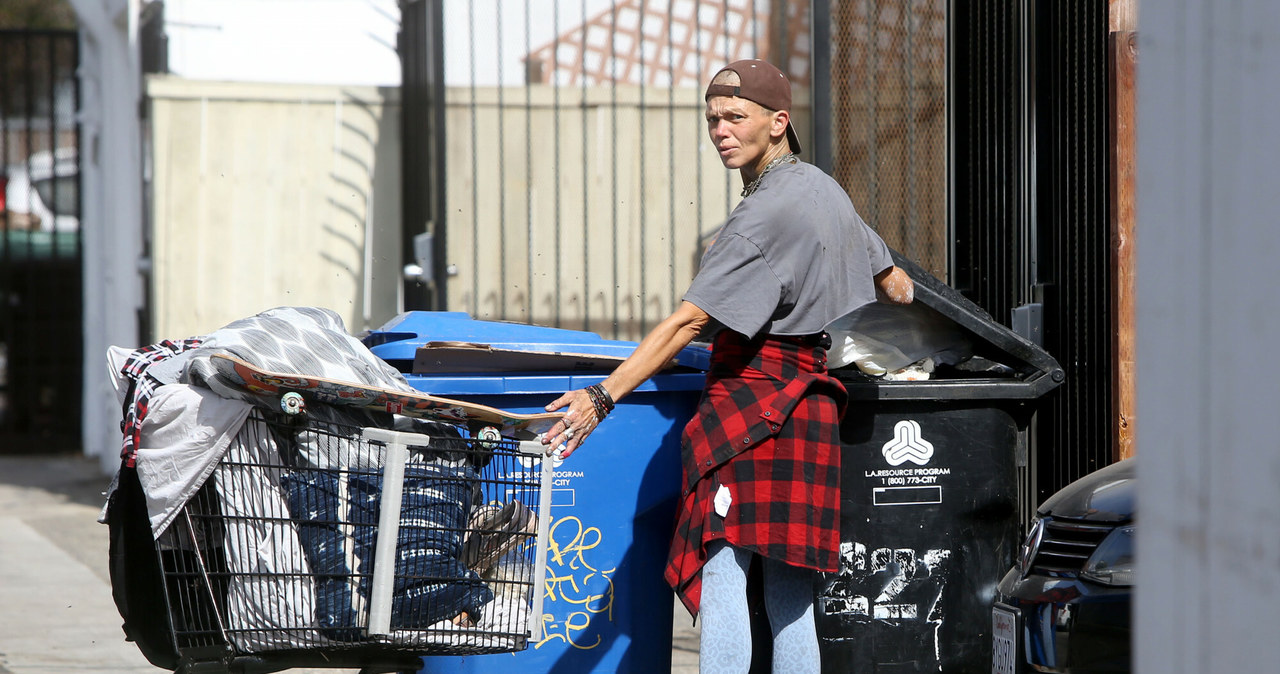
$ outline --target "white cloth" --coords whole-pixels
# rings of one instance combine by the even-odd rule
[[[240,429],[252,406],[245,402],[220,397],[208,390],[181,384],[168,384],[158,388],[150,401],[148,412],[141,425],[136,465],[139,479],[147,500],[148,512],[153,534],[157,538],[169,525],[182,507],[195,493],[213,471]]]
[[[291,523],[286,497],[281,487],[278,449],[272,435],[261,422],[246,424],[226,453],[226,464],[214,474],[214,484],[220,500],[229,579],[227,590],[227,624],[229,637],[241,651],[250,652],[305,647],[323,643],[324,639],[313,629],[315,610],[315,589],[298,534]]]
[[[109,371],[108,381],[116,395],[118,405],[124,404],[130,382],[129,378],[122,373],[123,366],[133,350],[118,346],[109,346],[107,352],[107,363]]]

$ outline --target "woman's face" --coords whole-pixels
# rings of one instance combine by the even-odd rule
[[[706,115],[709,135],[724,166],[729,169],[739,169],[746,168],[753,173],[759,169],[759,165],[770,145],[772,139],[785,135],[786,123],[783,113],[772,112],[750,100],[729,96],[714,96],[707,100]]]

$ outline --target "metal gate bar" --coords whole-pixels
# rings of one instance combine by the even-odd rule
[[[74,30],[0,30],[0,236],[0,380],[0,452],[67,451],[80,447],[82,344],[79,136],[78,38]]]
[[[1062,3],[1049,0],[952,0],[953,103],[955,110],[952,169],[954,203],[952,284],[1001,321],[1010,321],[1013,309],[1031,302],[1043,304],[1043,345],[1065,368],[1067,382],[1046,397],[1032,432],[1035,444],[1026,477],[1024,502],[1030,509],[1070,482],[1112,461],[1111,319],[1107,112],[1107,2],[1101,1]]]

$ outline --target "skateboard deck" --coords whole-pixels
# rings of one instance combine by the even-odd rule
[[[219,374],[228,382],[248,392],[265,397],[281,397],[294,392],[319,403],[358,407],[476,427],[493,426],[505,437],[531,436],[543,433],[563,417],[563,412],[539,413],[518,413],[464,401],[319,377],[275,372],[264,370],[231,355],[213,354],[210,361]]]

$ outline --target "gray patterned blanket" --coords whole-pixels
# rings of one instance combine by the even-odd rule
[[[407,391],[414,391],[401,373],[374,355],[356,338],[348,334],[340,317],[331,310],[313,307],[278,307],[233,322],[203,337],[199,348],[183,354],[179,381],[209,388],[220,396],[258,403],[255,397],[220,379],[208,358],[217,353],[230,354],[261,368],[284,373],[317,376]]]

